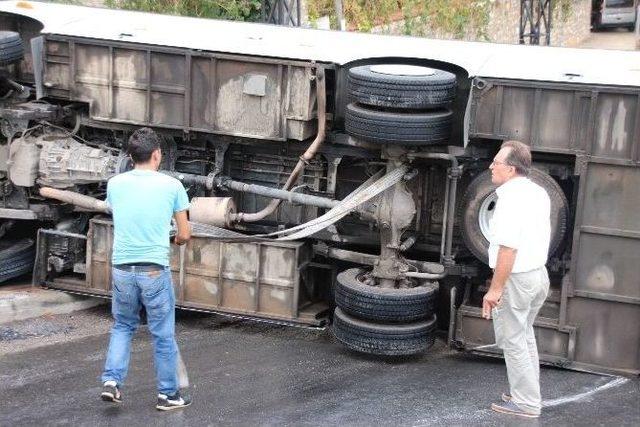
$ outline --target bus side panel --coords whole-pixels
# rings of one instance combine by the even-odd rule
[[[519,139],[531,145],[533,152],[565,154],[562,166],[578,175],[578,193],[576,210],[570,213],[574,224],[570,270],[563,280],[559,313],[554,328],[571,334],[564,364],[591,369],[640,373],[640,280],[640,218],[637,207],[640,203],[640,90],[636,87],[610,87],[476,78],[473,83],[469,133],[472,138],[500,140]],[[456,338],[468,348],[488,343],[490,339],[489,322],[483,325],[484,333],[477,320],[474,324],[469,318],[480,316],[465,306],[458,314]],[[547,337],[540,335],[540,346],[545,349]],[[553,363],[553,358],[543,356],[542,360]],[[575,169],[568,163],[575,157]],[[543,326],[543,319],[539,316],[538,327]]]
[[[229,135],[275,141],[310,139],[317,131],[315,88],[315,64],[296,61],[286,61],[141,45],[130,43],[79,39],[57,36],[46,36],[43,59],[45,96],[89,103],[89,115],[92,120],[105,123],[114,123]]]
[[[476,78],[473,83],[469,133],[471,137],[487,138],[499,140],[516,139],[528,143],[534,151],[571,154],[588,153],[598,157],[617,159],[634,159],[636,154],[634,144],[640,137],[637,130],[640,93],[639,88],[590,87],[571,84],[516,81]]]
[[[566,293],[567,324],[577,327],[576,358],[580,363],[602,367],[611,367],[632,372],[640,371],[640,306],[640,228],[640,217],[636,208],[640,202],[640,169],[634,164],[606,164],[593,159],[586,166],[581,178],[582,185],[574,235],[574,252],[572,256],[572,278]]]

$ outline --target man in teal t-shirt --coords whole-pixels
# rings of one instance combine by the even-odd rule
[[[175,339],[175,298],[169,262],[171,219],[175,219],[177,225],[176,244],[181,245],[190,240],[190,230],[187,214],[189,203],[187,195],[180,181],[157,172],[162,158],[158,136],[150,128],[141,128],[133,133],[129,140],[127,150],[134,164],[134,169],[109,179],[107,190],[107,201],[113,214],[114,236],[112,259],[112,312],[114,320],[105,367],[102,377],[103,387],[101,398],[106,401],[122,402],[121,388],[128,371],[131,339],[140,323],[140,312],[143,305],[146,309],[149,330],[153,337],[154,355],[158,392],[157,410],[167,410],[185,407],[191,403],[189,398],[180,395],[177,374],[178,349]]]

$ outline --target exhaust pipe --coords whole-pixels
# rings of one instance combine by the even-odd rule
[[[106,213],[110,213],[110,209],[106,201],[103,201],[90,196],[84,195],[73,191],[61,190],[49,187],[41,187],[39,193],[44,197],[57,200],[74,205],[86,210]]]

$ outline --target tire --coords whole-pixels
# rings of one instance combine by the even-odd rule
[[[454,100],[456,93],[456,76],[449,72],[417,66],[411,66],[395,64],[386,64],[384,65],[368,65],[351,68],[348,74],[348,83],[349,91],[352,101],[365,105],[388,108],[417,109],[425,109],[441,107]]]
[[[8,220],[0,219],[0,239],[9,231],[14,224],[14,220]]]
[[[374,110],[352,103],[347,106],[345,118],[345,130],[350,135],[370,142],[384,144],[420,146],[425,145],[433,145],[447,142],[450,138],[452,122],[452,113],[448,110],[441,110],[428,113],[424,112],[414,113],[402,113]]]
[[[439,289],[437,282],[424,281],[421,285],[414,288],[396,289],[381,288],[364,284],[360,281],[360,277],[366,270],[359,268],[353,268],[341,272],[337,277],[335,296],[336,305],[345,313],[360,319],[389,323],[398,322],[410,322],[432,317],[434,313]]]
[[[23,42],[20,36],[17,32],[9,31],[0,31],[0,66],[8,65],[13,63],[22,59],[24,55],[24,47]]]
[[[497,199],[495,192],[496,185],[491,182],[491,170],[486,170],[475,177],[467,189],[463,198],[462,209],[462,220],[463,238],[467,247],[475,257],[488,264],[488,252],[489,242],[486,236],[486,224]],[[551,234],[549,256],[553,255],[560,246],[566,236],[567,230],[569,206],[565,195],[561,188],[551,176],[539,170],[532,168],[529,177],[534,182],[544,188],[550,197],[551,205]]]
[[[404,324],[380,324],[363,321],[345,313],[339,308],[335,308],[332,330],[336,339],[350,349],[359,352],[377,355],[395,356],[416,354],[424,351],[431,347],[435,341],[436,318],[435,314],[430,320]]]
[[[20,240],[12,240],[0,241],[0,282],[1,282],[32,272],[35,253],[35,243],[33,239],[22,239]]]

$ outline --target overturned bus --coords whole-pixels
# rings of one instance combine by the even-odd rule
[[[488,229],[496,198],[487,167],[502,141],[515,138],[531,145],[534,161],[533,180],[545,188],[552,200],[552,237],[548,265],[552,289],[535,325],[542,361],[557,366],[600,371],[640,373],[640,135],[640,60],[639,53],[500,45],[299,29],[20,1],[0,2],[1,131],[0,162],[0,280],[30,270],[35,252],[34,284],[72,292],[109,298],[112,226],[104,200],[107,179],[132,167],[123,150],[129,134],[140,126],[150,126],[162,136],[163,172],[179,179],[189,191],[194,237],[185,247],[172,247],[172,268],[178,305],[182,308],[310,327],[324,327],[332,318],[335,337],[352,350],[383,355],[413,354],[428,349],[440,329],[454,348],[497,356],[491,323],[481,317],[481,301],[492,273],[487,265]],[[37,238],[21,237],[19,231],[37,225]]]

